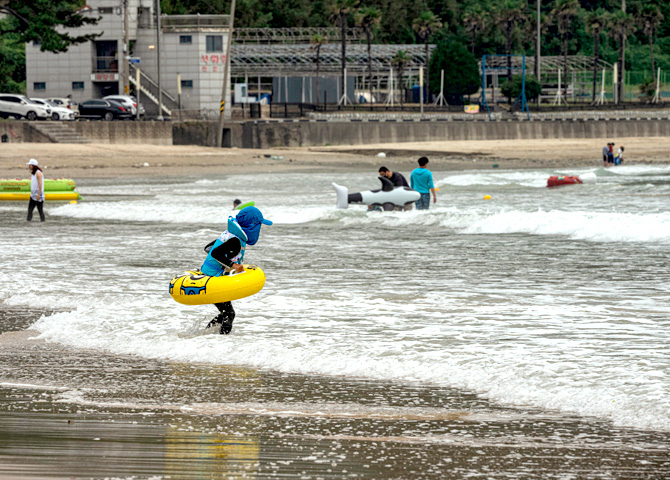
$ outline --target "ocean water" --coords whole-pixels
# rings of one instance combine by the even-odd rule
[[[47,312],[30,326],[42,339],[73,350],[98,351],[144,359],[187,364],[237,365],[289,374],[320,375],[462,389],[501,405],[529,407],[604,420],[616,426],[670,432],[670,274],[666,265],[670,248],[670,166],[624,166],[610,169],[433,172],[441,192],[429,211],[369,212],[360,204],[336,211],[333,181],[354,191],[379,188],[375,173],[335,173],[235,175],[215,178],[90,180],[79,184],[85,200],[77,204],[48,204],[46,224],[26,224],[24,204],[0,204],[0,309],[38,309]],[[262,266],[268,279],[260,294],[234,302],[237,314],[232,334],[227,337],[203,331],[216,312],[213,306],[183,306],[171,300],[167,288],[172,275],[202,264],[203,247],[222,232],[234,198],[254,202],[275,225],[263,228],[258,245],[249,247],[245,261]],[[595,171],[598,183],[545,189],[549,175],[579,173]]]

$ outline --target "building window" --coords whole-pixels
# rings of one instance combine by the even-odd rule
[[[193,80],[181,80],[181,87],[184,88],[193,88]]]
[[[98,10],[99,14],[112,14],[113,12],[113,7],[99,7]]]
[[[222,35],[207,35],[206,38],[206,52],[222,52],[223,50]]]
[[[192,44],[192,36],[190,35],[180,35],[179,40],[180,40],[180,44]]]
[[[72,82],[72,89],[75,90],[83,90],[84,88],[84,82],[80,81],[75,81],[77,82]]]
[[[34,82],[33,87],[34,85],[34,90],[38,91],[39,90],[45,90],[46,88],[46,83],[44,82]]]

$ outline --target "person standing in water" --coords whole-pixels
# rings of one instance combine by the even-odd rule
[[[241,204],[241,200],[237,199],[236,198],[233,202],[233,210],[237,209],[237,207]]]
[[[43,205],[45,200],[44,187],[44,176],[40,168],[36,159],[30,159],[27,164],[29,167],[31,174],[31,190],[27,217],[27,221],[32,221],[33,212],[36,206],[40,217],[40,221],[45,222],[45,215],[43,209]]]
[[[246,207],[239,212],[236,217],[228,217],[227,229],[213,242],[206,246],[205,250],[208,254],[200,269],[203,274],[210,276],[230,275],[232,271],[239,273],[245,271],[242,263],[247,245],[255,245],[258,241],[262,225],[272,225],[271,221],[263,218],[261,211],[255,207]],[[214,304],[219,311],[219,315],[212,319],[206,327],[209,328],[220,325],[220,334],[227,334],[231,332],[235,313],[231,301]]]
[[[437,200],[435,186],[434,186],[432,173],[428,170],[426,166],[429,162],[428,157],[422,157],[418,159],[419,167],[412,171],[410,176],[411,188],[420,193],[421,197],[415,202],[417,210],[429,209],[430,205],[430,194],[432,193],[434,204]]]

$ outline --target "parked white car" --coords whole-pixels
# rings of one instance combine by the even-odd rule
[[[113,100],[123,105],[127,109],[131,112],[134,117],[137,115],[137,109],[138,107],[137,100],[134,96],[122,95],[110,95],[102,98],[108,100]],[[144,116],[145,112],[142,104],[139,105],[140,116]]]
[[[73,111],[78,115],[78,104],[73,100],[69,98],[63,98],[56,97],[52,98],[47,98],[46,100],[52,103],[61,107],[67,108]]]
[[[31,98],[32,101],[47,108],[50,108],[52,112],[51,115],[51,119],[55,121],[62,120],[76,120],[77,114],[73,111],[69,109],[55,104],[43,99]]]
[[[0,117],[5,118],[12,116],[18,119],[25,118],[29,120],[42,119],[50,118],[52,112],[50,107],[46,107],[38,104],[32,101],[28,98],[22,95],[14,94],[0,94]]]

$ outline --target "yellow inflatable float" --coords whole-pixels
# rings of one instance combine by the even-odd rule
[[[197,270],[188,271],[174,276],[170,282],[169,292],[173,299],[179,303],[186,305],[196,305],[220,303],[239,299],[258,293],[264,286],[266,277],[262,269],[257,266],[244,264],[244,272],[216,277],[208,276]]]

